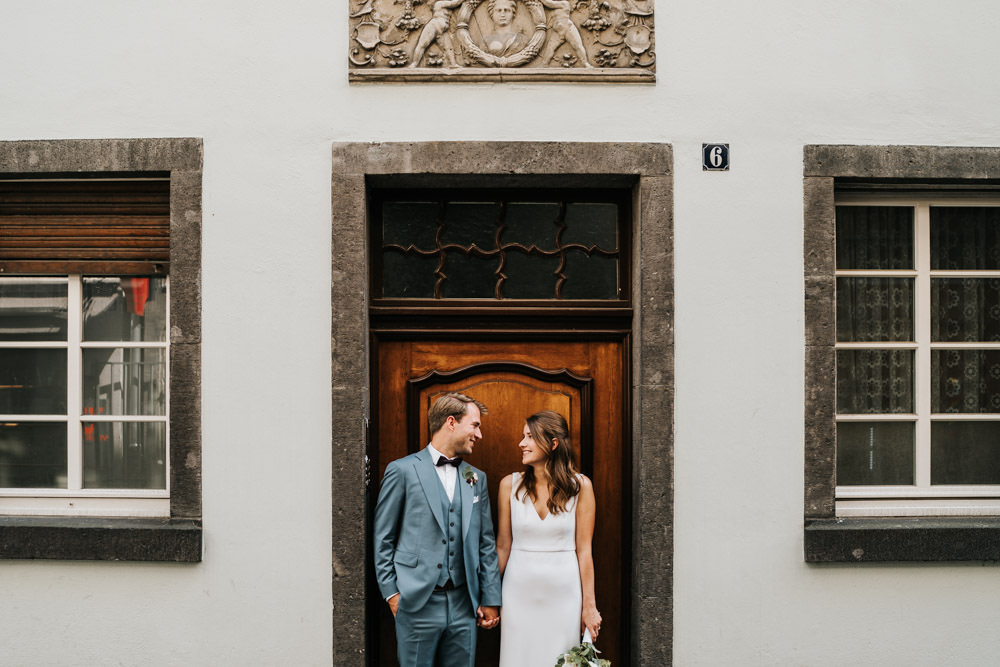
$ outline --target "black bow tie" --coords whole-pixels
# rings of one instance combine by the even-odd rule
[[[457,467],[461,464],[462,460],[460,457],[450,459],[442,455],[437,459],[436,466],[451,465]]]

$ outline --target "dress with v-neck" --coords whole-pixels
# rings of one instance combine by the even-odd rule
[[[548,514],[542,519],[526,493],[519,493],[521,473],[514,473],[510,498],[512,545],[502,584],[502,610],[500,667],[552,667],[559,655],[580,642],[582,598],[580,573],[576,552],[576,508],[578,495],[572,499],[564,512]]]

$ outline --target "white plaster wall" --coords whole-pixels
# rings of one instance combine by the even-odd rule
[[[802,145],[809,143],[1000,145],[998,53],[994,46],[1000,6],[991,0],[844,0],[840,2],[658,0],[656,86],[513,85],[347,85],[347,2],[173,1],[3,2],[4,39],[0,40],[0,139],[191,136],[204,137],[204,562],[195,566],[0,561],[4,665],[325,665],[331,654],[330,587],[330,146],[333,141],[480,140],[664,141],[674,145],[676,250],[676,470],[674,652],[676,665],[993,665],[1000,650],[1000,581],[996,567],[975,565],[806,567],[802,558]],[[702,173],[699,147],[706,140],[732,144],[732,172]]]

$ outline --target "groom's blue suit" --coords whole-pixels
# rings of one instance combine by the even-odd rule
[[[485,474],[464,462],[459,465],[453,500],[449,500],[427,448],[390,463],[385,472],[375,512],[374,533],[375,569],[380,590],[384,599],[400,593],[396,624],[401,664],[406,665],[471,665],[475,652],[475,610],[481,606],[501,606],[501,590],[497,555]],[[442,623],[448,628],[440,645]]]

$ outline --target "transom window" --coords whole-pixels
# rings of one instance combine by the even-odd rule
[[[836,209],[836,329],[837,515],[1000,514],[1000,200],[908,199],[856,195],[839,199]]]
[[[628,193],[617,191],[543,191],[537,190],[475,191],[449,190],[384,191],[377,194],[374,209],[377,218],[375,247],[380,249],[373,282],[376,300],[477,300],[497,303],[521,300],[622,302],[628,298],[626,238],[620,221],[629,220]]]

